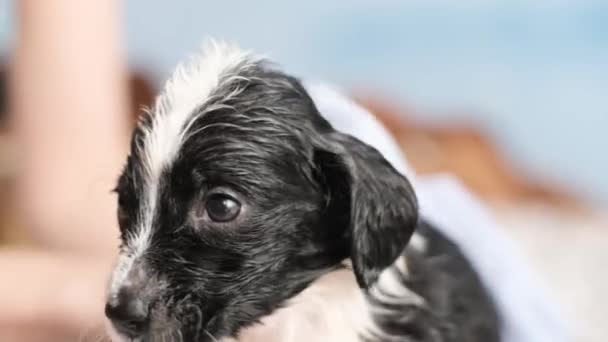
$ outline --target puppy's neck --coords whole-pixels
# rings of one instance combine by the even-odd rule
[[[298,295],[288,301],[286,306],[263,318],[260,323],[244,329],[239,335],[238,339],[223,339],[222,342],[277,342],[334,341],[354,342],[360,340],[359,336],[369,324],[370,320],[367,305],[364,294],[358,286],[351,268],[341,268],[324,275],[315,281]]]

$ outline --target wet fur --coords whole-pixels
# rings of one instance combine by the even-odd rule
[[[229,45],[217,44],[190,65],[179,68],[156,103],[134,132],[129,158],[117,186],[122,243],[119,258],[108,291],[108,304],[128,297],[144,307],[149,320],[141,336],[132,338],[114,334],[117,341],[257,341],[411,341],[486,342],[498,341],[498,317],[479,279],[456,247],[419,219],[416,197],[410,184],[375,149],[352,137],[334,130],[318,111],[301,83],[260,58]],[[238,220],[220,225],[206,223],[197,218],[210,188],[225,188],[241,200],[244,212]],[[412,236],[423,242],[422,247],[406,247]]]

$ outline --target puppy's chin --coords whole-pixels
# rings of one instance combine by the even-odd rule
[[[347,269],[341,269],[329,273],[320,278],[299,294],[287,302],[286,306],[261,319],[260,323],[244,329],[239,333],[238,338],[230,338],[222,339],[221,342],[296,342],[319,341],[335,341],[352,342],[360,340],[360,335],[371,323],[365,299],[357,284],[352,271]]]
[[[110,321],[106,319],[105,324],[105,337],[99,341],[114,342],[170,342],[185,342],[190,341],[192,337],[184,332],[179,330],[176,326],[166,327],[163,329],[153,329],[147,332],[141,337],[131,338],[120,333],[115,329]],[[197,337],[198,332],[194,332]]]
[[[107,336],[111,342],[133,342],[129,338],[118,333],[114,328],[112,324],[109,320],[105,319],[105,329]]]

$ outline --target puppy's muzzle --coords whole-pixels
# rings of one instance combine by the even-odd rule
[[[149,305],[143,299],[138,297],[137,293],[131,287],[124,287],[119,290],[118,294],[109,300],[106,304],[105,309],[105,313],[112,323],[114,327],[119,333],[129,337],[134,338],[142,335],[146,329],[149,322]]]
[[[125,279],[117,286],[115,291],[109,295],[105,308],[105,314],[112,324],[115,330],[122,335],[134,338],[142,336],[147,329],[150,321],[150,304],[151,300],[150,281],[146,275],[140,262],[136,262],[129,271]]]

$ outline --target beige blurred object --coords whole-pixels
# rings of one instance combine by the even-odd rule
[[[131,119],[130,115],[126,58],[123,54],[122,7],[121,1],[20,0],[15,7],[16,29],[9,62],[6,113],[10,112],[7,157],[11,162],[6,179],[9,183],[3,198],[7,227],[4,232],[28,233],[26,245],[16,246],[16,236],[5,235],[7,244],[0,246],[0,268],[4,273],[0,278],[9,280],[0,284],[0,341],[36,342],[40,340],[59,341],[70,335],[77,341],[80,332],[103,323],[104,290],[119,235],[115,214],[117,202],[110,192],[123,165],[128,146]]]
[[[116,235],[110,230],[115,228],[115,202],[109,193],[124,161],[128,136],[126,116],[128,109],[127,77],[120,25],[120,1],[91,1],[75,2],[66,0],[32,1],[16,1],[15,12],[18,19],[9,64],[9,84],[8,91],[10,125],[18,155],[15,200],[20,219],[40,247],[55,250],[103,254],[109,256],[116,243]]]
[[[528,206],[494,208],[494,216],[517,242],[520,249],[538,272],[536,276],[562,309],[564,317],[573,330],[578,342],[608,342],[608,298],[603,294],[608,287],[608,275],[605,270],[608,264],[608,215],[601,211],[583,215],[541,205],[526,205]]]
[[[13,192],[14,183],[13,178],[16,171],[16,151],[13,140],[9,137],[6,119],[7,119],[6,68],[3,64],[0,64],[0,245],[7,243],[17,244],[27,241],[25,230],[20,228],[14,216],[14,202],[11,195]]]
[[[448,172],[457,176],[476,194],[490,202],[503,203],[540,202],[556,207],[572,209],[582,209],[582,204],[577,197],[556,185],[530,179],[517,172],[515,167],[507,160],[481,130],[471,125],[458,122],[446,122],[439,124],[433,124],[416,119],[405,110],[384,98],[360,95],[355,97],[357,101],[377,116],[397,139],[415,170],[422,174]]]
[[[0,245],[9,244],[13,245],[18,244],[27,244],[30,240],[27,234],[27,230],[16,216],[16,210],[14,201],[15,183],[14,178],[17,171],[18,158],[15,143],[15,139],[11,137],[6,120],[7,118],[6,109],[6,94],[0,94],[3,106],[0,110]],[[143,108],[152,105],[157,90],[151,76],[143,70],[134,70],[129,74],[130,110],[128,119],[134,123]],[[5,84],[6,80],[6,67],[0,64],[0,83]],[[6,90],[3,86],[0,91]]]

